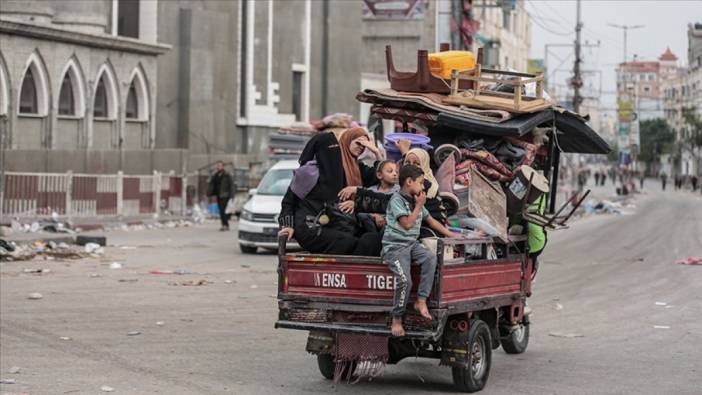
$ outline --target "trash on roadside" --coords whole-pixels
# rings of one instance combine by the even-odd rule
[[[86,243],[84,249],[86,253],[98,255],[102,255],[104,252],[104,250],[99,244],[95,243]]]
[[[558,311],[563,310],[563,308],[564,308],[562,304],[558,303],[556,303],[554,307],[554,309]]]
[[[696,258],[688,257],[687,259],[683,259],[676,261],[674,262],[678,264],[689,265],[702,265],[702,258]]]
[[[129,336],[136,336],[141,334],[141,332],[139,331],[131,331],[126,334]]]
[[[69,341],[73,339],[70,337],[63,336],[58,339],[65,341]]]
[[[124,266],[118,262],[112,262],[109,267],[111,268],[109,269],[120,269]]]
[[[195,273],[189,270],[184,269],[172,270],[166,270],[154,269],[149,272],[150,274],[159,275],[177,275],[198,274],[202,274],[200,273]]]
[[[41,293],[35,292],[36,293],[32,293],[28,294],[27,299],[32,300],[38,300],[43,298],[43,296]]]
[[[0,384],[16,384],[16,380],[14,379],[0,379]]]
[[[76,244],[82,246],[86,246],[89,244],[97,244],[100,246],[106,246],[106,237],[102,236],[87,236],[81,235],[76,237]]]
[[[106,385],[104,385],[100,387],[100,390],[103,392],[114,392],[115,390],[114,388]]]
[[[30,274],[40,274],[38,275],[49,273],[51,272],[51,270],[46,268],[32,269],[25,268],[23,271],[23,273]]]
[[[177,286],[202,286],[207,285],[213,283],[209,281],[204,279],[200,279],[202,280],[193,280],[181,282],[171,282],[167,283],[170,285]]]
[[[224,283],[228,284],[232,284],[234,282],[231,280],[225,280]]]
[[[654,325],[654,329],[669,329],[672,327],[665,325]]]
[[[549,336],[555,337],[566,338],[579,338],[586,337],[582,334],[574,333],[551,332],[549,332]]]
[[[663,302],[655,302],[655,305],[660,306],[667,306],[667,303]]]
[[[156,324],[158,326],[164,326],[165,324],[165,322],[161,321],[157,321]]]

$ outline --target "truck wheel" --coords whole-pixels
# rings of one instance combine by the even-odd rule
[[[519,327],[506,337],[499,340],[505,352],[509,354],[520,354],[526,351],[529,341],[529,325],[522,323]]]
[[[240,247],[240,251],[245,254],[255,254],[257,251],[257,247],[255,246],[249,246],[241,244],[238,246]]]
[[[335,364],[333,355],[329,354],[318,354],[317,359],[318,365],[320,372],[325,379],[332,380],[334,376],[336,364]],[[345,378],[348,373],[348,366],[341,375],[342,379]],[[356,366],[355,362],[351,364],[351,368],[355,370]]]
[[[454,385],[459,391],[472,393],[482,390],[485,386],[487,382],[491,365],[491,352],[492,352],[490,331],[486,323],[480,320],[475,320],[471,325],[468,333],[467,350],[469,354],[469,362],[467,368],[459,367],[452,368],[452,373]]]

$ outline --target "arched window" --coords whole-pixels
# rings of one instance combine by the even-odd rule
[[[127,93],[125,111],[125,117],[130,120],[149,121],[149,98],[147,81],[141,66],[137,66],[132,72],[131,77],[131,82]]]
[[[102,76],[99,81],[95,93],[93,112],[93,116],[97,118],[107,118],[109,113],[108,112],[108,102],[105,79],[105,76]]]
[[[9,105],[9,86],[10,86],[7,75],[4,59],[1,52],[0,55],[0,115],[7,114]]]
[[[20,96],[19,111],[22,114],[39,114],[37,96],[38,96],[33,69],[30,66],[25,74],[22,83]]]
[[[135,85],[134,80],[130,85],[127,97],[126,106],[126,119],[139,119],[139,112],[138,99]]]
[[[33,115],[46,116],[49,112],[49,101],[50,93],[48,76],[42,59],[38,52],[34,52],[28,58],[18,91],[19,95],[17,102],[17,110],[20,115]]]
[[[73,88],[73,84],[70,73],[66,73],[62,82],[60,90],[59,99],[58,111],[59,115],[76,116],[76,109]]]

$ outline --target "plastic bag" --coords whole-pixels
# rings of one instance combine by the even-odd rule
[[[225,214],[235,214],[236,210],[236,206],[233,198],[228,200],[225,210]]]

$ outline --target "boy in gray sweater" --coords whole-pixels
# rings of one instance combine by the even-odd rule
[[[423,187],[424,181],[423,171],[418,167],[411,165],[407,165],[400,168],[399,183],[402,190],[394,193],[388,204],[386,214],[386,226],[382,241],[383,245],[382,255],[383,260],[394,274],[395,289],[392,314],[392,325],[391,329],[393,336],[405,336],[405,331],[401,323],[412,286],[410,270],[410,265],[415,264],[421,266],[420,282],[414,307],[422,317],[432,320],[426,301],[431,291],[436,265],[436,258],[435,251],[430,251],[418,241],[421,224],[424,220],[434,231],[445,237],[459,237],[431,216],[424,206],[427,197]]]

